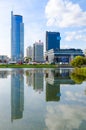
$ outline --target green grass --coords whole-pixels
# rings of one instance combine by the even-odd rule
[[[30,64],[32,65],[26,64],[21,64],[23,65],[17,64],[2,64],[1,66],[0,64],[0,68],[56,68],[57,66],[56,65],[44,64],[32,64],[34,65]]]

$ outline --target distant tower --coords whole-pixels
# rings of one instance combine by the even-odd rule
[[[33,45],[33,61],[38,62],[43,62],[44,61],[44,57],[43,50],[44,50],[43,41],[42,43],[39,39],[39,42],[35,42]]]
[[[11,59],[14,61],[19,61],[23,60],[24,54],[24,28],[23,17],[20,15],[13,15],[13,11],[11,11]]]
[[[26,56],[32,59],[32,50],[33,50],[31,46],[28,46],[26,49]]]
[[[50,32],[46,31],[46,51],[51,50],[49,49],[54,49],[55,50],[56,49],[60,49],[60,39],[61,41],[60,33],[58,32]]]

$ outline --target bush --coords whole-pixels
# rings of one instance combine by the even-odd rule
[[[71,65],[74,67],[81,67],[82,65],[86,65],[86,58],[82,56],[77,56],[71,61]]]

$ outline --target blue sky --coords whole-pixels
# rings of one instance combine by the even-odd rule
[[[86,49],[86,7],[85,9],[86,4],[86,0],[0,0],[0,55],[8,55],[10,58],[11,46],[11,34],[10,30],[11,26],[11,10],[13,10],[14,14],[18,14],[23,15],[24,26],[25,34],[24,38],[25,56],[26,54],[26,48],[30,45],[34,45],[32,44],[36,41],[42,40],[43,43],[44,41],[44,47],[45,45],[45,32],[48,31],[55,31],[60,32],[61,36],[61,48],[77,48]]]

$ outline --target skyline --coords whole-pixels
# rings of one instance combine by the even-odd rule
[[[26,54],[26,49],[29,45],[33,45],[34,42],[37,41],[41,40],[44,44],[45,47],[45,39],[46,31],[51,31],[60,32],[61,37],[61,41],[60,42],[61,48],[79,48],[83,50],[86,49],[85,45],[86,43],[86,10],[85,6],[86,2],[85,0],[46,0],[43,1],[39,0],[37,4],[37,0],[21,0],[21,2],[16,0],[12,0],[4,1],[6,0],[1,0],[0,3],[0,46],[0,55],[8,55],[10,58],[11,54],[11,16],[10,18],[11,11],[13,11],[15,16],[16,14],[24,16],[23,17],[24,25],[24,44],[25,56]]]

